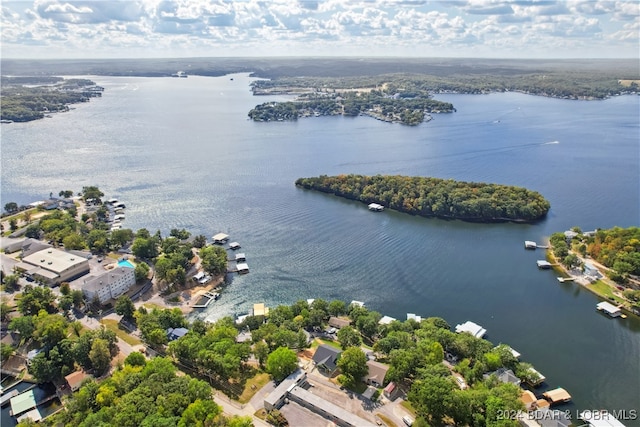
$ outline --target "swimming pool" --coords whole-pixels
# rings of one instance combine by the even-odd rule
[[[118,266],[121,267],[135,268],[135,267],[132,263],[127,260],[120,260],[122,261],[118,261]]]

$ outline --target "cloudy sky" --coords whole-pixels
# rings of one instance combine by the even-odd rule
[[[87,58],[237,56],[356,56],[461,57],[638,58],[640,54],[640,2],[636,0],[623,1],[579,0],[548,1],[544,0],[455,0],[442,1],[398,0],[166,0],[95,0],[73,1],[46,0],[24,1],[3,0],[2,4],[1,55],[5,58]]]

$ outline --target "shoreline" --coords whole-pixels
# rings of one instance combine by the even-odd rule
[[[170,309],[179,308],[185,316],[191,313],[195,310],[194,306],[205,293],[213,290],[221,286],[224,282],[224,275],[220,275],[214,277],[210,282],[204,285],[200,285],[180,290],[164,296],[155,290],[147,299],[141,298],[136,304],[136,306],[143,306],[147,304],[156,305],[165,309]],[[173,298],[177,298],[177,302],[171,302]]]
[[[630,302],[624,298],[618,295],[618,298],[623,299],[624,303],[614,299],[612,300],[606,295],[600,292],[594,285],[601,282],[611,289],[614,295],[618,290],[615,285],[611,285],[605,275],[601,271],[600,273],[603,277],[593,282],[588,282],[581,276],[575,276],[560,262],[556,258],[552,251],[552,247],[549,243],[549,248],[547,249],[545,254],[547,259],[553,262],[552,270],[566,278],[572,278],[574,282],[582,288],[592,293],[604,301],[615,303],[625,314],[635,316],[636,318],[640,318],[640,316],[627,306]],[[579,257],[582,261],[583,257]]]

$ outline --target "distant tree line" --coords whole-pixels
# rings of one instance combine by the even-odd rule
[[[430,217],[453,218],[474,221],[509,221],[528,222],[537,220],[545,216],[551,205],[539,193],[520,187],[492,184],[466,182],[434,178],[399,176],[366,176],[349,174],[351,175],[328,176],[324,175],[312,178],[299,178],[295,184],[300,187],[324,192],[366,203],[379,203],[386,207],[415,215]]]

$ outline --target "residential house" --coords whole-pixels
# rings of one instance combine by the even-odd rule
[[[351,322],[349,321],[351,320],[347,319],[331,316],[333,317],[330,317],[328,322],[329,326],[338,329],[340,329],[345,326],[349,326]]]
[[[366,383],[372,385],[376,387],[382,387],[384,384],[385,377],[390,366],[371,360],[367,361],[368,372],[363,379]]]
[[[85,379],[90,378],[90,376],[83,371],[76,371],[64,377],[71,391],[74,392],[78,390],[82,384]]]
[[[336,371],[337,367],[337,362],[342,351],[338,349],[325,344],[321,344],[323,345],[318,346],[312,358],[318,370],[330,376]]]

